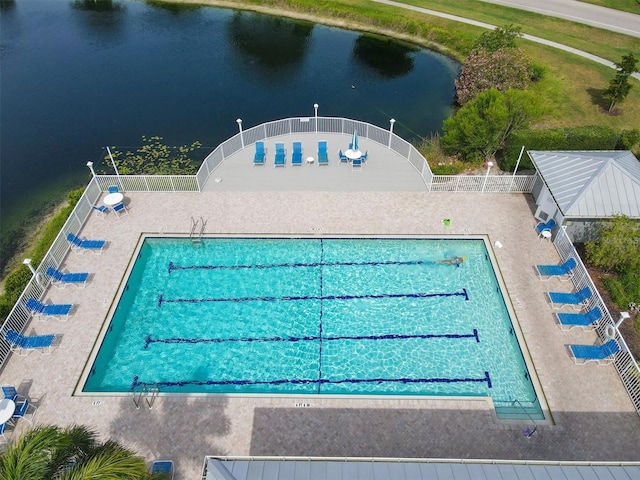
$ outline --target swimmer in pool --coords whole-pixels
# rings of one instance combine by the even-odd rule
[[[436,263],[441,264],[445,264],[454,265],[458,266],[466,260],[466,257],[463,257],[455,256],[448,259],[441,260],[436,262]]]

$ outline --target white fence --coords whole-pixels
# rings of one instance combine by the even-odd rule
[[[531,193],[536,175],[521,175],[517,176],[505,175],[473,176],[434,176],[422,154],[410,143],[390,131],[368,123],[344,118],[318,117],[305,117],[301,118],[290,118],[262,124],[239,133],[225,141],[206,157],[197,175],[199,188],[202,189],[207,179],[220,163],[246,146],[274,137],[303,133],[352,134],[356,129],[359,136],[389,148],[399,155],[405,158],[422,177],[425,183],[427,191],[442,192]]]
[[[79,233],[92,211],[92,207],[98,199],[102,193],[102,189],[94,179],[88,185],[76,206],[37,268],[36,273],[32,278],[2,325],[0,339],[0,370],[10,354],[10,347],[3,334],[11,329],[21,333],[31,317],[31,313],[25,306],[26,300],[31,297],[40,300],[49,284],[48,278],[45,274],[46,269],[51,266],[55,268],[59,267],[70,249],[70,245],[66,238],[68,233]]]
[[[572,280],[577,291],[587,286],[594,292],[587,308],[599,307],[603,313],[603,320],[599,322],[596,331],[601,340],[605,340],[607,327],[615,326],[616,322],[612,317],[587,271],[564,228],[560,228],[554,242],[556,248],[563,262],[573,256],[577,263]],[[620,351],[615,356],[614,364],[637,412],[640,416],[640,368],[636,362],[625,341],[616,328],[614,328],[615,338],[620,347]]]

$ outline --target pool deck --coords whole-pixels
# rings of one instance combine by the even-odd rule
[[[103,220],[93,214],[80,234],[85,238],[109,240],[103,255],[70,253],[62,266],[63,270],[94,272],[87,288],[49,289],[44,299],[56,303],[75,303],[78,310],[68,322],[32,320],[25,332],[62,334],[60,345],[51,355],[11,356],[2,372],[2,384],[14,384],[38,406],[36,423],[83,424],[138,451],[149,462],[156,459],[174,459],[179,479],[199,479],[205,455],[337,456],[472,459],[519,459],[565,461],[640,461],[640,421],[613,366],[575,365],[567,353],[567,343],[596,343],[596,334],[579,330],[563,333],[556,325],[544,292],[570,289],[571,285],[555,280],[540,282],[532,265],[559,261],[553,244],[536,236],[531,195],[431,193],[410,186],[422,180],[406,163],[386,170],[380,166],[384,153],[370,150],[370,162],[360,173],[338,163],[274,169],[272,162],[262,167],[252,167],[250,148],[224,162],[211,178],[223,178],[200,193],[124,193],[131,213],[118,219],[111,213]],[[554,421],[539,427],[534,437],[526,438],[521,431],[527,424],[497,421],[487,401],[439,399],[321,398],[281,398],[185,396],[158,397],[152,409],[136,409],[130,396],[72,396],[121,281],[141,233],[188,233],[191,217],[206,219],[208,234],[287,234],[311,236],[397,234],[444,235],[488,235],[492,245],[498,240],[504,247],[493,249]],[[407,184],[391,182],[405,166],[414,174]],[[335,190],[317,183],[320,168],[333,186],[346,185]],[[20,420],[13,436],[30,425]],[[350,190],[346,178],[362,184]],[[443,226],[442,218],[451,218],[451,226]]]

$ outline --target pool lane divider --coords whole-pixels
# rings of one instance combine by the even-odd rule
[[[301,263],[283,263],[248,265],[244,264],[238,265],[179,265],[170,260],[168,266],[168,273],[181,270],[232,270],[255,269],[290,268],[315,268],[320,267],[343,266],[405,266],[428,265],[451,265],[459,267],[460,263],[451,263],[433,260],[384,261],[350,262],[330,262],[324,263],[321,258],[321,262]]]
[[[331,300],[375,299],[406,298],[454,297],[464,297],[465,301],[469,300],[467,289],[463,288],[461,292],[441,293],[417,292],[418,293],[378,294],[350,295],[329,295],[307,296],[267,296],[245,297],[223,298],[195,298],[191,299],[187,298],[165,298],[164,294],[160,294],[158,299],[157,306],[161,308],[164,303],[192,303],[190,304],[217,302],[239,302],[261,301],[265,302],[286,301],[299,301],[318,300],[322,301]]]
[[[471,377],[459,378],[389,378],[379,377],[381,378],[353,379],[347,378],[338,380],[324,379],[286,379],[264,380],[249,380],[245,379],[231,380],[194,380],[150,382],[149,384],[157,385],[160,389],[167,387],[204,386],[206,385],[215,386],[231,385],[236,386],[267,385],[324,385],[386,383],[419,384],[436,383],[486,383],[488,388],[492,388],[492,383],[488,371],[485,371],[483,377],[475,378]],[[148,383],[139,381],[139,376],[135,375],[131,385],[131,390],[134,391],[140,386],[146,385]]]
[[[319,331],[318,338],[319,336],[318,369],[318,378],[321,379],[322,377],[322,351],[323,345],[322,341],[323,329],[323,300],[320,301],[319,316]],[[319,280],[319,293],[321,298],[323,297],[323,269],[324,243],[323,239],[320,239],[320,257]],[[320,394],[321,385],[318,383],[317,389],[317,393]]]
[[[147,349],[149,345],[156,343],[173,344],[194,344],[207,343],[211,344],[233,342],[294,342],[317,341],[321,342],[326,341],[357,340],[396,340],[419,339],[460,339],[473,338],[478,344],[480,341],[477,329],[473,329],[473,332],[469,334],[395,334],[373,335],[351,336],[337,336],[321,337],[322,331],[320,331],[320,336],[286,337],[252,337],[230,338],[182,338],[178,337],[161,339],[161,338],[154,339],[150,334],[145,338],[144,349]]]

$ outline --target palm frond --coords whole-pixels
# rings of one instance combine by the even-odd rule
[[[61,435],[60,429],[56,426],[38,426],[22,434],[16,442],[10,444],[0,458],[0,477],[4,480],[38,480],[47,478],[48,467],[51,456],[56,449]]]

